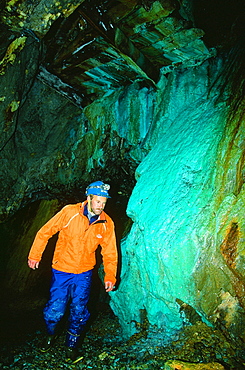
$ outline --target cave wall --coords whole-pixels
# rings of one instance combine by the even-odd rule
[[[40,227],[52,217],[63,205],[57,200],[38,200],[21,209],[17,212],[6,222],[0,224],[1,246],[1,257],[0,270],[1,278],[0,282],[3,296],[6,297],[6,301],[10,300],[15,302],[21,300],[28,297],[35,297],[42,296],[46,301],[51,275],[51,262],[53,250],[57,236],[51,237],[42,259],[41,266],[38,270],[33,271],[27,267],[27,259],[30,247],[36,234]],[[30,304],[30,298],[27,299]]]
[[[112,307],[120,319],[126,336],[139,332],[146,318],[152,327],[149,336],[167,341],[181,328],[199,319],[210,325],[218,326],[227,332],[244,338],[244,224],[243,220],[244,206],[244,121],[241,111],[231,116],[226,94],[219,100],[221,87],[217,81],[222,81],[216,76],[222,69],[222,63],[218,59],[213,62],[204,64],[200,67],[174,74],[166,85],[165,77],[159,84],[157,111],[154,132],[152,136],[156,142],[151,151],[142,161],[136,171],[137,182],[128,204],[127,213],[133,220],[133,225],[129,235],[121,242],[122,254],[122,266],[121,283],[117,291],[112,294]]]
[[[147,87],[141,86],[137,81],[127,88],[114,92],[83,109],[72,102],[66,95],[59,92],[42,81],[36,73],[39,69],[40,57],[38,42],[31,37],[26,37],[21,40],[21,47],[12,52],[13,64],[9,63],[3,68],[0,77],[2,92],[0,99],[1,137],[1,177],[0,190],[3,195],[0,201],[0,217],[2,222],[32,200],[43,198],[79,201],[84,198],[84,191],[86,184],[99,178],[113,181],[117,186],[117,190],[128,196],[134,184],[134,170],[144,155],[137,146],[144,138],[150,126],[152,111],[152,95]],[[139,107],[133,111],[130,106],[133,102],[132,95],[138,95]],[[150,110],[145,110],[145,101]],[[138,113],[141,117],[139,126]]]

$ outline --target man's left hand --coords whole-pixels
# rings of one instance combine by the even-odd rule
[[[106,292],[109,292],[113,290],[114,288],[114,284],[112,282],[108,281],[106,282],[105,283],[105,288]]]

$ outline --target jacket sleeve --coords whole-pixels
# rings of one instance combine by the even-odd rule
[[[65,220],[65,210],[64,212],[65,207],[49,220],[37,233],[29,253],[28,259],[37,260],[35,261],[40,261],[44,250],[49,239],[59,231],[61,230],[64,224]]]
[[[105,274],[104,281],[111,281],[114,285],[116,282],[116,278],[118,259],[116,240],[113,221],[111,219],[107,219],[106,231],[105,235],[101,244],[101,252],[103,259],[104,270]]]

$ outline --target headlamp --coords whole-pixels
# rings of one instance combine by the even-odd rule
[[[108,191],[110,189],[110,185],[109,184],[105,184],[101,181],[97,181],[87,186],[86,190],[86,194],[87,196],[91,194],[92,195],[104,196],[105,197],[110,198]]]
[[[93,189],[97,188],[100,189],[107,191],[110,189],[110,185],[108,184],[102,184],[100,185],[89,185],[86,189],[86,190],[90,189],[94,188]]]

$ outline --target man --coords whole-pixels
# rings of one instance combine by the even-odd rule
[[[44,309],[44,319],[46,324],[48,335],[42,346],[41,351],[46,352],[54,342],[55,338],[55,330],[58,323],[64,314],[69,300],[70,304],[70,310],[69,323],[66,338],[66,343],[67,356],[74,361],[77,355],[77,348],[79,337],[90,315],[87,308],[89,298],[92,274],[92,271],[96,263],[95,251],[100,244],[105,274],[104,280],[104,284],[106,292],[112,291],[116,282],[117,258],[117,254],[116,241],[114,229],[114,224],[110,217],[103,211],[108,198],[110,198],[108,191],[111,187],[101,181],[97,181],[90,184],[86,189],[87,200],[85,202],[66,206],[52,218],[38,231],[30,251],[28,258],[28,264],[30,268],[34,270],[39,267],[39,263],[49,238],[58,232],[59,234],[54,253],[52,263],[52,280],[50,290],[50,297]]]

